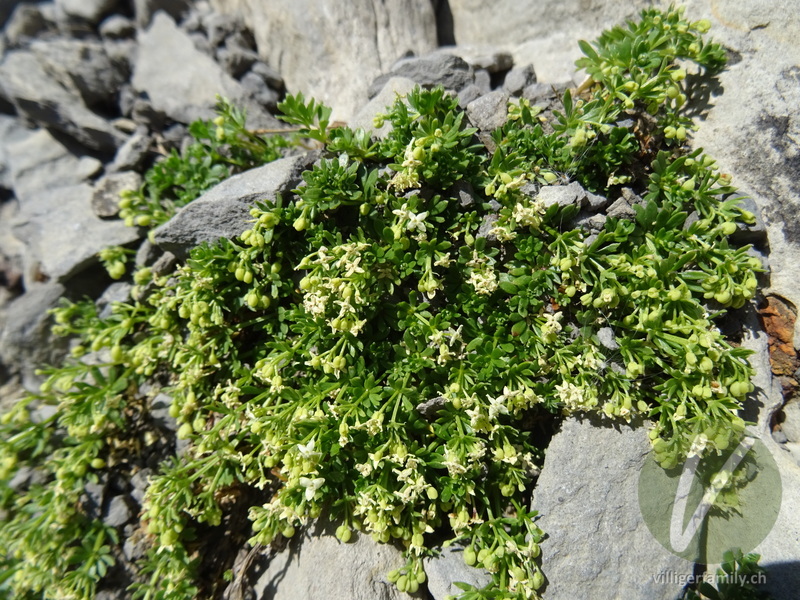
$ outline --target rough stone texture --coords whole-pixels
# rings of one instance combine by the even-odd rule
[[[5,37],[11,47],[15,47],[21,44],[28,38],[38,34],[47,29],[49,24],[42,13],[40,7],[32,3],[19,3],[12,13],[4,29]]]
[[[660,573],[672,572],[679,576],[691,575],[694,565],[666,551],[652,536],[641,516],[638,501],[638,478],[650,447],[646,429],[640,424],[634,428],[621,423],[612,427],[599,421],[569,417],[550,443],[534,495],[533,507],[542,516],[537,523],[549,536],[542,544],[542,565],[548,584],[543,597],[547,600],[573,600],[577,598],[640,598],[673,600],[681,590],[680,585],[660,583],[653,578]]]
[[[745,333],[742,346],[755,352],[748,360],[756,371],[753,383],[756,389],[748,398],[745,408],[745,418],[756,422],[753,430],[769,450],[775,460],[781,475],[783,493],[781,505],[777,520],[768,536],[754,551],[761,555],[760,565],[767,570],[767,589],[775,600],[794,600],[800,587],[800,530],[800,480],[800,452],[789,444],[777,444],[770,433],[774,416],[784,403],[780,381],[771,374],[769,346],[770,336],[760,327],[756,314],[750,310],[745,323]]]
[[[538,193],[538,199],[541,200],[546,208],[556,204],[562,207],[573,205],[584,206],[586,203],[586,192],[578,182],[573,182],[567,185],[556,185],[543,186]]]
[[[641,9],[655,3],[651,0],[632,0],[628,2],[573,0],[548,0],[520,2],[516,0],[500,0],[489,3],[478,0],[450,0],[449,4],[454,24],[454,35],[459,44],[493,44],[511,52],[516,65],[533,64],[540,81],[551,83],[570,81],[575,73],[574,61],[581,55],[576,42],[580,39],[595,39],[604,28],[615,25],[636,16]]]
[[[98,217],[105,218],[115,217],[119,212],[119,203],[121,191],[130,190],[137,190],[142,182],[142,177],[138,173],[131,171],[112,173],[103,177],[96,182],[93,190],[91,202],[93,211]]]
[[[113,161],[108,167],[108,171],[122,171],[139,169],[147,156],[151,143],[151,139],[145,127],[139,126],[122,146],[118,150]]]
[[[83,183],[102,169],[102,165],[98,160],[88,157],[76,158],[68,149],[45,130],[27,131],[7,146],[7,152],[11,182],[16,196],[23,205],[29,201],[33,201],[35,197],[40,191],[57,187]]]
[[[234,238],[248,228],[249,211],[256,202],[273,202],[279,194],[288,192],[300,182],[300,176],[313,159],[313,154],[281,159],[227,179],[184,207],[168,222],[154,231],[154,242],[163,249],[170,251],[180,258],[185,258],[190,250],[203,242],[213,242],[222,237]]]
[[[103,17],[111,12],[117,6],[117,0],[55,0],[55,6],[68,16],[81,19],[93,24],[97,24]]]
[[[529,64],[523,67],[516,67],[509,71],[504,80],[503,85],[503,89],[512,96],[520,96],[525,89],[537,82],[537,77],[533,65]]]
[[[124,137],[106,121],[85,106],[77,89],[64,87],[54,80],[34,53],[26,51],[15,51],[7,54],[0,67],[0,94],[13,103],[19,114],[42,126],[51,127],[66,134],[85,146],[95,150],[107,152],[112,151],[124,141]]]
[[[221,12],[241,15],[243,22],[252,25],[261,59],[284,75],[289,92],[300,91],[319,100],[333,108],[332,119],[348,120],[367,102],[367,88],[377,76],[388,71],[393,63],[408,52],[418,55],[434,50],[437,42],[436,22],[430,0],[396,0],[388,3],[377,0],[356,0],[349,2],[334,0],[276,0],[269,2],[258,0],[212,0],[212,6]]]
[[[455,46],[446,46],[434,51],[438,54],[445,54],[454,55],[460,57],[472,67],[477,70],[482,69],[490,73],[501,73],[512,68],[514,64],[512,55],[508,52],[491,45],[460,44]]]
[[[424,564],[428,580],[427,584],[430,595],[436,600],[443,600],[449,595],[456,596],[464,592],[459,588],[453,582],[461,582],[469,584],[479,589],[487,585],[491,580],[490,574],[484,570],[467,566],[463,559],[463,548],[451,546],[443,549],[439,556],[426,559]]]
[[[385,84],[381,91],[368,102],[355,116],[348,125],[353,129],[360,128],[371,131],[379,138],[384,139],[391,129],[390,124],[386,123],[380,128],[376,129],[373,122],[374,118],[379,114],[385,113],[389,107],[393,104],[398,96],[405,96],[417,86],[413,80],[403,77],[391,77]]]
[[[389,73],[376,78],[368,90],[371,97],[380,90],[388,79],[394,76],[406,77],[423,86],[430,87],[441,84],[445,89],[457,91],[474,82],[474,73],[469,64],[461,58],[454,55],[438,53],[433,53],[418,58],[414,57],[402,59],[393,65]]]
[[[9,146],[27,137],[29,134],[28,130],[16,119],[7,115],[0,115],[0,188],[9,190],[13,189],[13,180],[10,166],[11,156],[9,150]]]
[[[732,0],[692,0],[687,3],[687,13],[698,19],[707,17],[712,23],[711,35],[736,53],[732,62],[719,78],[720,93],[709,98],[710,109],[695,137],[694,144],[703,148],[716,159],[722,171],[733,174],[733,183],[761,207],[768,232],[772,273],[770,291],[783,296],[796,306],[800,305],[800,213],[800,150],[797,141],[800,134],[800,115],[797,110],[800,100],[800,15],[793,0],[766,0],[755,3]],[[800,341],[800,321],[797,321],[795,339]]]
[[[111,527],[118,527],[123,525],[129,521],[133,516],[133,512],[124,496],[118,495],[111,499],[107,508],[105,517],[103,519],[104,524]]]
[[[38,389],[38,379],[34,372],[40,365],[53,364],[62,356],[66,348],[65,339],[53,336],[50,332],[52,321],[47,311],[55,307],[65,290],[61,285],[54,283],[42,284],[28,283],[25,294],[12,301],[0,315],[0,363],[20,371],[23,385],[30,390]]]
[[[156,14],[150,27],[139,36],[138,52],[131,85],[138,91],[145,93],[152,107],[179,122],[190,123],[199,118],[213,118],[215,114],[213,110],[217,95],[221,95],[236,103],[247,106],[252,123],[257,119],[267,119],[251,101],[246,89],[229,75],[210,57],[197,50],[188,34],[182,31],[167,14],[161,12]],[[268,118],[268,125],[277,126],[276,120]]]
[[[354,540],[347,544],[340,543],[333,534],[334,526],[317,524],[301,535],[296,535],[285,550],[272,557],[264,573],[259,577],[254,586],[258,600],[328,600],[335,598],[354,600],[390,600],[409,599],[413,597],[400,592],[384,578],[389,571],[404,566],[405,560],[397,549],[387,544],[375,544],[368,535],[354,535]]]
[[[110,101],[129,74],[117,63],[112,61],[101,42],[86,40],[56,39],[45,41],[37,41],[31,44],[31,49],[48,74],[65,88],[77,90],[87,106]]]
[[[27,273],[38,272],[47,277],[61,281],[65,281],[98,261],[97,253],[108,246],[126,245],[139,239],[139,232],[134,228],[126,227],[122,221],[107,222],[97,217],[92,210],[92,188],[88,183],[56,188],[40,192],[32,199],[22,204],[13,224],[13,230],[16,236],[27,245],[29,265]]]
[[[104,38],[113,39],[123,39],[132,37],[136,31],[136,27],[134,21],[121,15],[112,15],[101,23],[99,27],[99,32]]]
[[[133,4],[136,23],[141,28],[147,27],[150,24],[153,17],[158,11],[163,11],[174,19],[179,19],[188,11],[192,4],[192,0],[133,0]]]
[[[504,124],[507,120],[509,95],[502,91],[494,91],[482,96],[468,104],[466,110],[468,116],[471,123],[485,133],[490,133]]]

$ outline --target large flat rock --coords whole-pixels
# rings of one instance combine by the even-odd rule
[[[287,548],[271,558],[263,574],[259,577],[254,586],[257,600],[386,600],[409,600],[413,597],[401,592],[386,580],[386,573],[406,565],[401,552],[389,544],[374,543],[368,535],[354,535],[354,541],[344,545],[332,534],[335,527],[319,523],[292,539]]]
[[[283,158],[227,179],[184,207],[171,220],[155,230],[154,241],[157,245],[181,258],[187,257],[191,249],[205,242],[213,243],[222,238],[234,238],[247,229],[252,218],[248,212],[258,202],[273,203],[279,194],[287,193],[300,183],[302,172],[313,162],[315,154]]]
[[[257,123],[260,127],[277,125],[277,121],[268,117],[252,100],[248,91],[209,56],[197,49],[189,35],[178,27],[173,19],[165,12],[157,12],[153,18],[149,28],[140,33],[132,83],[136,91],[146,94],[153,107],[179,122],[188,123],[200,118],[213,118],[217,95],[223,96],[236,104],[247,108],[251,123]]]
[[[301,91],[333,108],[333,119],[348,121],[367,102],[367,89],[376,77],[387,72],[394,63],[409,52],[418,56],[434,50],[437,44],[436,24],[432,4],[429,0],[397,0],[390,2],[375,0],[355,0],[348,2],[333,0],[212,0],[212,6],[221,12],[237,14],[253,28],[261,58],[283,75],[289,92],[294,93]]]
[[[641,515],[638,499],[638,478],[651,446],[644,426],[633,428],[623,423],[613,427],[599,420],[569,417],[548,446],[544,465],[534,494],[533,507],[542,517],[536,522],[548,536],[542,544],[542,567],[548,583],[543,596],[546,600],[573,600],[577,598],[647,598],[651,600],[673,600],[681,590],[680,584],[663,582],[660,578],[679,577],[693,574],[693,564],[666,551],[651,534]]]

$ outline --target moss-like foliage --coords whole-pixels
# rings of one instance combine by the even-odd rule
[[[403,548],[409,563],[388,576],[402,591],[415,592],[426,579],[421,559],[442,539],[461,540],[466,563],[487,568],[493,579],[483,591],[464,587],[462,598],[536,598],[545,578],[537,562],[543,535],[527,508],[548,433],[563,414],[598,411],[616,419],[650,418],[654,453],[665,467],[674,466],[690,452],[724,450],[742,434],[741,401],[752,388],[746,352],[725,340],[715,320],[754,296],[759,262],[727,239],[749,215],[736,206],[729,180],[703,152],[687,150],[686,62],[713,75],[723,64],[722,49],[701,39],[708,23],[686,21],[680,11],[647,11],[637,23],[605,33],[578,63],[592,76],[581,89],[563,94],[559,111],[543,113],[522,99],[510,103],[507,123],[492,134],[493,151],[481,144],[454,99],[440,89],[412,91],[378,120],[391,125],[389,136],[378,142],[363,132],[328,127],[329,110],[297,95],[281,104],[286,119],[323,147],[323,155],[296,193],[252,210],[252,227],[238,238],[196,248],[188,261],[169,276],[139,271],[132,299],[101,319],[91,302],[65,306],[56,315],[62,332],[80,337],[75,360],[51,370],[41,392],[2,417],[0,561],[9,577],[0,589],[54,598],[90,598],[112,560],[117,531],[87,517],[80,501],[85,485],[107,469],[126,474],[162,435],[147,418],[150,397],[166,392],[186,450],[163,463],[146,491],[138,534],[151,544],[133,589],[133,598],[178,600],[220,592],[197,575],[205,544],[237,512],[249,512],[251,543],[268,544],[323,514],[337,522],[339,540],[349,542],[354,530]],[[545,189],[570,181],[614,200],[624,184],[643,197],[628,218],[608,217],[594,236],[575,226],[578,204],[547,205]],[[38,482],[12,490],[7,484],[23,464],[40,471]],[[56,407],[45,420],[31,421],[28,408],[42,404]],[[150,223],[162,221],[170,210],[155,208]],[[102,364],[79,358],[89,350]],[[169,196],[159,188],[153,201]]]

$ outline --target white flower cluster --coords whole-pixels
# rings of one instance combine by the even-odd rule
[[[485,295],[489,295],[497,289],[498,285],[497,276],[493,268],[489,263],[489,258],[485,256],[479,256],[477,252],[473,251],[473,258],[466,265],[471,268],[468,283],[473,286],[477,294]]]
[[[579,410],[586,410],[596,406],[598,399],[595,391],[584,386],[579,386],[567,381],[565,381],[555,387],[560,400],[564,403],[566,412],[570,413]]]
[[[308,314],[316,317],[329,316],[326,321],[331,330],[346,332],[358,336],[367,321],[359,317],[359,309],[366,304],[361,292],[367,284],[364,278],[368,275],[362,265],[362,253],[369,245],[365,243],[345,243],[330,249],[324,246],[304,259],[298,268],[309,268],[318,267],[313,274],[304,278],[300,286],[303,291],[303,307]]]
[[[529,202],[517,202],[514,207],[512,214],[512,218],[518,225],[537,228],[541,225],[542,220],[542,216],[545,212],[545,206],[541,200],[537,199]]]

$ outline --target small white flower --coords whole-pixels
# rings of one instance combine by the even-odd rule
[[[300,485],[305,489],[305,497],[306,501],[312,501],[316,495],[316,494],[319,489],[325,482],[324,478],[316,478],[300,477],[299,480]]]
[[[314,460],[318,459],[321,455],[321,453],[315,450],[316,446],[316,440],[312,438],[308,443],[304,444],[298,444],[297,447],[298,452],[302,458],[310,460]]]
[[[428,215],[427,211],[415,214],[413,213],[409,213],[408,222],[405,227],[409,231],[413,231],[417,230],[421,232],[425,232],[425,219]]]

